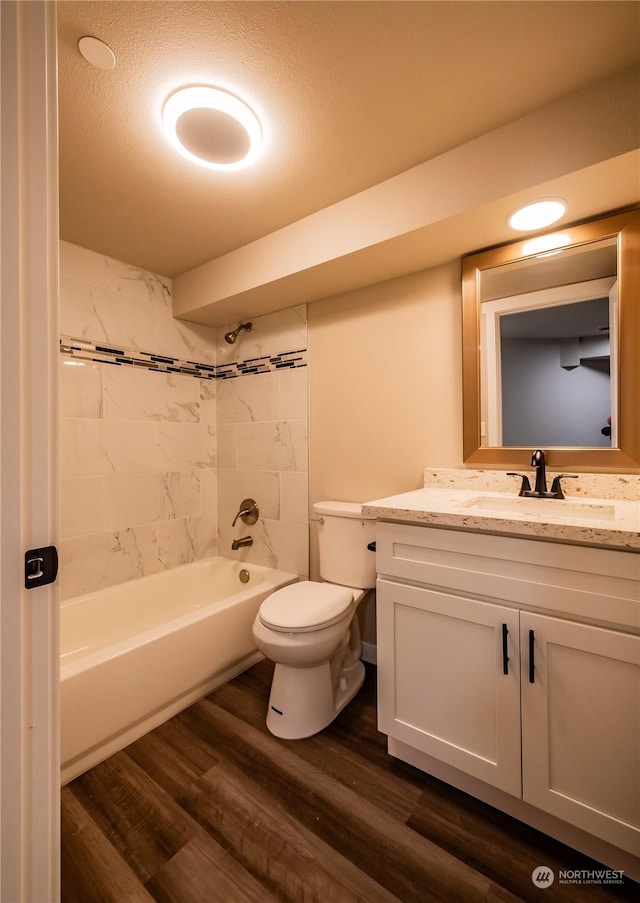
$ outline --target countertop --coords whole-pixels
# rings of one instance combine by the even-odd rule
[[[445,527],[555,541],[614,548],[640,552],[640,502],[608,498],[581,498],[569,497],[565,500],[547,499],[519,499],[516,494],[488,491],[479,487],[471,489],[433,488],[429,487],[367,502],[362,505],[362,512],[377,519],[437,527]],[[512,507],[519,510],[494,510],[492,506],[494,498],[497,506]]]

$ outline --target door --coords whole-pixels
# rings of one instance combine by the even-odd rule
[[[57,594],[55,585],[25,589],[25,551],[55,544],[57,531],[56,370],[58,351],[57,303],[58,217],[57,186],[56,10],[54,2],[6,3],[0,3],[0,477],[0,818],[0,896],[3,901],[54,903],[59,899],[59,772],[56,704],[58,691]]]
[[[379,730],[405,743],[509,793],[521,796],[520,750],[520,688],[518,612],[514,609],[468,599],[433,590],[377,580],[378,629]]]
[[[523,752],[523,800],[635,855],[640,851],[640,637],[588,625],[521,612]],[[532,654],[534,670],[530,671]]]

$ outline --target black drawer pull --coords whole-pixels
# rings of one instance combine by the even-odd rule
[[[532,685],[534,682],[534,674],[535,670],[534,657],[534,645],[535,639],[533,630],[529,630],[528,634],[529,656],[529,681]]]
[[[502,645],[503,667],[503,674],[508,676],[508,666],[509,658],[507,652],[507,643],[508,631],[507,624],[503,622],[502,627]]]

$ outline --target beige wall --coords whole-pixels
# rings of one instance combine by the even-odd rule
[[[325,499],[365,501],[422,487],[424,466],[462,466],[461,290],[459,261],[455,263],[389,281],[368,288],[313,303],[308,308],[310,367],[310,501]]]

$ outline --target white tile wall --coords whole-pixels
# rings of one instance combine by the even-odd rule
[[[306,366],[220,381],[217,385],[218,542],[219,554],[286,570],[307,577],[309,572],[308,505],[308,383]],[[306,308],[302,306],[254,319],[251,333],[242,332],[234,345],[225,344],[223,337],[229,326],[218,329],[218,364],[244,360],[307,348]],[[242,500],[248,497],[255,499],[260,509],[260,520],[250,527],[239,521],[233,529],[231,524]],[[231,545],[233,538],[252,535],[254,545],[232,552]]]
[[[62,599],[182,564],[217,553],[308,575],[308,411],[306,366],[216,381],[110,363],[73,360],[63,353],[60,364],[62,531],[60,580]],[[216,329],[176,321],[171,315],[171,281],[62,241],[61,246],[61,332],[80,340],[208,364],[246,361],[253,358],[307,349],[305,306],[254,319],[252,333],[242,333],[234,346],[224,342],[223,335],[234,324]],[[256,526],[230,525],[242,499],[255,497],[262,513]],[[232,552],[232,538],[251,533],[254,546]]]
[[[152,372],[141,368],[75,360],[61,354],[60,369],[62,528],[60,580],[63,599],[217,553],[216,429],[215,424],[216,382],[177,373]],[[64,335],[126,349],[131,349],[215,363],[216,329],[179,324],[171,315],[171,281],[62,241],[61,246],[61,330]]]

